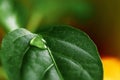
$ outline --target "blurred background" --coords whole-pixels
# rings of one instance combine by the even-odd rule
[[[8,32],[20,27],[23,27],[31,31],[32,32],[37,32],[37,29],[38,31],[40,27],[42,27],[50,25],[70,25],[74,27],[78,28],[86,32],[96,44],[98,48],[103,64],[104,70],[104,80],[120,80],[120,32],[120,0],[0,0],[0,43],[5,34],[8,33]],[[6,80],[7,77],[2,67],[0,67],[0,80]]]

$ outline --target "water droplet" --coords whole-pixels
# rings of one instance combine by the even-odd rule
[[[33,38],[30,42],[30,45],[43,49],[47,49],[47,47],[45,43],[46,43],[46,42],[41,35],[37,35],[37,36]]]

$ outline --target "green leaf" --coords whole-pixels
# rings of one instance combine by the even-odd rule
[[[98,80],[102,80],[103,78],[103,73],[102,64],[96,47],[92,40],[90,39],[88,35],[87,35],[83,32],[74,28],[66,26],[50,26],[52,27],[48,27],[45,29],[41,29],[43,30],[39,31],[42,36],[43,36],[47,43],[52,53],[58,67],[61,73],[65,80]]]
[[[102,80],[103,76],[102,66],[100,58],[96,47],[89,37],[83,32],[74,28],[66,26],[52,26],[45,29],[41,29],[40,35],[34,34],[24,29],[18,29],[6,35],[2,42],[1,52],[0,53],[2,61],[3,66],[5,69],[9,79],[12,80],[75,80]]]
[[[68,18],[77,20],[78,22],[82,24],[87,24],[85,23],[89,21],[87,20],[90,20],[94,15],[94,10],[95,10],[93,5],[90,1],[86,0],[88,1],[84,0],[51,0],[53,1],[49,0],[27,0],[27,2],[31,4],[32,10],[31,15],[29,19],[27,29],[33,32],[35,32],[35,30],[40,26],[38,25],[50,24],[54,24],[58,23],[56,24],[60,23],[58,24],[62,23],[62,24],[64,23],[65,24],[64,20],[66,20]]]
[[[19,29],[17,30],[16,30],[12,32],[5,36],[2,42],[1,53],[1,58],[3,66],[5,69],[7,73],[10,80],[22,80],[20,79],[21,75],[20,77],[21,73],[20,72],[24,56],[26,52],[29,48],[29,41],[36,35],[34,35],[27,31],[23,29]]]
[[[28,10],[24,7],[26,6],[24,6],[19,2],[15,0],[0,0],[0,22],[3,26],[3,27],[6,31],[7,32],[14,30],[20,27],[24,27],[26,24],[28,16]]]
[[[30,33],[30,32],[24,29],[18,29],[14,31],[5,36],[5,37],[2,42],[1,55],[2,62],[3,66],[5,69],[9,79],[12,80],[62,80],[62,77],[57,67],[55,62],[49,49],[45,47],[44,49],[43,45],[44,41],[42,42],[43,39],[42,36]],[[37,44],[33,41],[35,41],[39,44]],[[37,45],[40,44],[39,46]]]
[[[23,61],[25,62],[23,62],[22,73],[22,79],[20,80],[63,80],[61,76],[60,78],[60,76],[57,70],[56,71],[56,67],[52,60],[50,55],[49,54],[48,50],[43,50],[42,48],[42,50],[38,48],[34,47],[31,47],[28,52],[27,52]]]
[[[50,21],[53,17],[54,20],[54,17],[59,17],[56,15],[62,16],[67,13],[76,14],[76,16],[80,17],[78,18],[84,18],[82,17],[90,19],[88,18],[93,15],[93,9],[94,11],[93,4],[89,1],[76,0],[72,1],[74,0],[60,0],[62,1],[58,0],[52,0],[54,1],[46,0],[32,0],[28,1],[30,2],[34,10],[32,10],[37,12],[38,11],[43,14],[44,17],[44,15],[51,18]],[[51,13],[51,16],[48,15]],[[60,13],[62,14],[59,14]]]

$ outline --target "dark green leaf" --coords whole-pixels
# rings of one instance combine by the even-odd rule
[[[20,80],[20,71],[22,64],[23,58],[26,52],[29,48],[29,41],[36,35],[34,35],[27,31],[23,29],[20,29],[16,30],[12,32],[5,36],[5,37],[2,42],[2,48],[1,48],[2,50],[1,57],[3,65],[7,73],[9,78],[11,79],[9,80]]]
[[[24,29],[18,29],[14,31],[5,36],[5,37],[2,42],[1,55],[2,62],[3,66],[5,69],[8,75],[8,78],[11,80],[62,80],[61,74],[60,74],[59,70],[58,70],[54,60],[51,53],[49,49],[45,47],[44,49],[43,46],[43,42],[40,42],[44,39],[39,35],[39,36],[31,33]],[[34,41],[37,41],[38,44],[34,43]],[[30,42],[31,40],[31,44],[30,46]],[[39,47],[38,45],[39,43]]]
[[[65,80],[98,80],[102,80],[103,78],[103,74],[101,61],[96,47],[92,40],[83,32],[79,30],[66,26],[53,26],[49,27],[40,31],[40,34],[42,34],[44,38],[47,42],[47,44],[52,52],[54,58],[61,73]]]
[[[22,79],[20,80],[63,80],[61,79],[63,78],[59,77],[58,72],[56,69],[56,67],[55,67],[53,62],[49,54],[48,50],[40,50],[40,49],[35,47],[31,47],[28,52],[27,52],[23,61],[25,62],[23,62],[22,73]]]
[[[6,35],[2,42],[1,55],[2,63],[7,73],[10,80],[75,80],[102,80],[103,77],[102,66],[96,47],[89,37],[83,32],[79,30],[70,27],[64,26],[52,26],[42,30],[41,31],[42,36],[31,33],[28,31],[24,29],[18,29]],[[45,39],[47,43],[47,45],[44,40]],[[42,38],[43,35],[44,39]]]

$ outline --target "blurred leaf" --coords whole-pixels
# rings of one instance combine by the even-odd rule
[[[10,31],[20,27],[24,27],[26,23],[27,15],[27,11],[26,13],[27,10],[20,4],[22,3],[20,3],[15,0],[0,0],[0,23],[2,24],[4,29],[6,29],[6,31]]]
[[[58,13],[60,14],[58,15],[62,17],[61,15],[65,14],[68,13],[66,14],[72,13],[77,14],[75,15],[80,17],[78,18],[84,17],[85,18],[89,17],[88,18],[92,15],[93,9],[92,3],[88,1],[87,3],[87,1],[77,0],[72,1],[74,0],[51,0],[53,1],[49,0],[30,0],[34,10],[32,10],[37,12],[38,11],[42,14],[44,14],[49,17],[50,17],[51,14],[53,18],[55,16],[59,14],[55,14]]]
[[[5,0],[1,0],[0,3],[0,21],[4,28],[9,31],[13,30],[19,27],[27,27],[27,29],[33,32],[37,29],[38,26],[42,24],[42,21],[46,23],[44,24],[49,24],[57,23],[61,21],[67,17],[72,17],[78,20],[79,22],[86,23],[86,21],[90,19],[93,15],[94,9],[92,3],[88,2],[90,1],[76,0],[51,0],[28,0],[24,1],[18,0],[8,0],[10,1]]]
[[[31,16],[28,22],[29,22],[27,28],[27,30],[28,28],[31,32],[34,27],[37,28],[40,24],[41,26],[41,22],[44,21],[46,25],[47,24],[51,24],[55,23],[55,24],[59,22],[60,24],[60,20],[62,20],[66,18],[67,17],[72,17],[78,20],[79,22],[86,23],[87,20],[91,19],[92,15],[93,17],[94,9],[93,4],[88,1],[87,3],[87,1],[77,0],[30,0],[31,5],[32,7],[32,11]],[[37,15],[39,16],[34,16]],[[35,31],[34,29],[33,32]]]
[[[14,1],[14,6],[17,17],[18,18],[17,21],[20,25],[20,27],[26,27],[27,23],[28,23],[29,15],[30,13],[28,12],[30,12],[28,8],[27,9],[26,5],[23,5],[23,3],[19,1],[15,0]]]
[[[75,18],[79,20],[77,21],[83,22],[81,23],[85,23],[89,20],[94,16],[94,5],[92,3],[88,2],[76,2],[70,6],[70,8]]]

